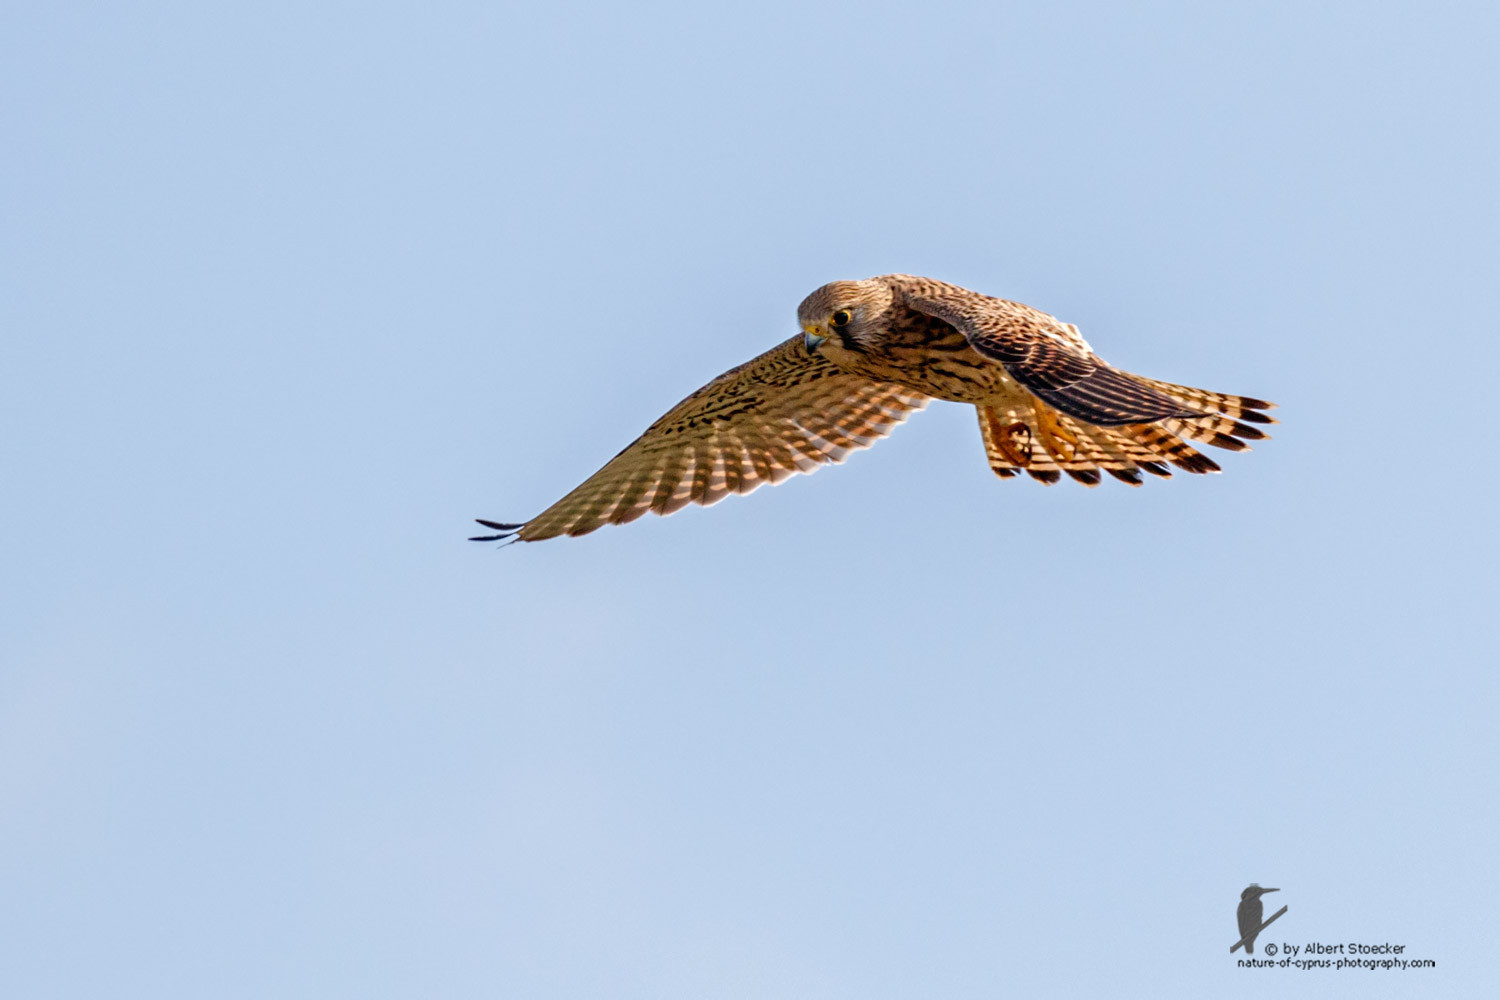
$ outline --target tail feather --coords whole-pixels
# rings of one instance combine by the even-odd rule
[[[1196,473],[1220,472],[1219,466],[1166,428],[1158,424],[1126,425],[1125,432],[1153,452],[1179,468]]]
[[[1220,466],[1188,442],[1237,451],[1249,450],[1247,442],[1266,439],[1268,435],[1256,425],[1277,422],[1263,412],[1275,405],[1252,397],[1229,395],[1132,376],[1181,403],[1199,415],[1171,417],[1148,423],[1100,426],[1060,412],[1027,391],[976,407],[989,465],[998,477],[1013,478],[1023,471],[1032,478],[1049,485],[1059,481],[1063,474],[1092,488],[1102,480],[1101,471],[1126,484],[1140,486],[1143,473],[1170,479],[1172,465],[1194,474],[1218,473]]]

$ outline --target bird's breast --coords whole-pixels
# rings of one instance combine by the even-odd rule
[[[868,343],[863,351],[848,360],[849,365],[868,377],[895,383],[935,398],[968,403],[978,403],[1004,394],[1011,381],[1002,366],[974,351],[960,331],[941,320],[907,310],[900,310],[879,337]]]

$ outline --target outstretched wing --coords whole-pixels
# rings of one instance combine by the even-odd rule
[[[626,523],[648,512],[670,514],[691,502],[708,506],[731,493],[748,493],[762,484],[842,460],[849,452],[868,447],[925,404],[929,397],[899,386],[843,372],[819,356],[807,352],[801,333],[760,356],[721,375],[674,407],[588,480],[533,519],[515,524],[479,521],[498,533],[474,539],[535,541],[563,534],[581,535],[610,523]]]
[[[1071,326],[1024,305],[977,294],[955,286],[925,280],[915,287],[902,289],[905,303],[911,308],[944,321],[961,331],[976,351],[1000,362],[1011,376],[1046,403],[1067,414],[1095,425],[1110,426],[1149,422],[1172,417],[1193,417],[1203,415],[1099,359]]]

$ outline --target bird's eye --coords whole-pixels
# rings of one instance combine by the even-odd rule
[[[847,326],[851,319],[851,313],[846,310],[839,310],[834,312],[831,318],[831,324],[833,327],[840,328]]]

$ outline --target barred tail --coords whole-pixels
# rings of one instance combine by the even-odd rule
[[[1101,471],[1129,485],[1140,486],[1143,472],[1164,478],[1171,477],[1171,465],[1196,475],[1220,471],[1219,465],[1188,442],[1204,444],[1235,451],[1249,450],[1246,441],[1266,439],[1269,435],[1254,425],[1276,423],[1265,411],[1275,404],[1252,398],[1218,393],[1132,376],[1178,401],[1202,416],[1168,418],[1148,423],[1107,426],[1094,425],[1058,411],[1030,393],[976,408],[987,457],[992,472],[1005,479],[1023,472],[1046,484],[1058,482],[1063,474],[1092,488],[1101,481]]]

